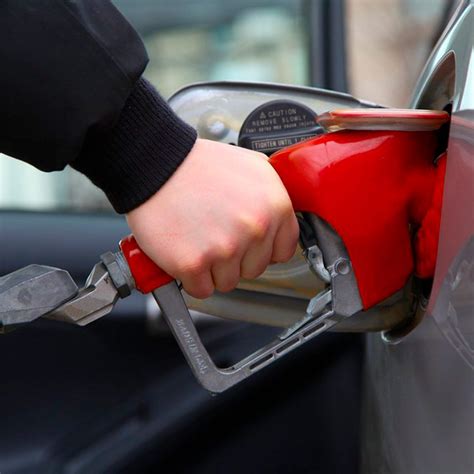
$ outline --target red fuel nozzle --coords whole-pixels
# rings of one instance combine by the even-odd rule
[[[392,120],[378,121],[369,110],[370,122],[356,121],[355,129],[345,129],[340,116],[331,123],[336,132],[326,134],[280,151],[271,156],[270,162],[278,173],[290,195],[295,211],[310,212],[327,221],[342,238],[352,262],[364,308],[368,309],[402,288],[413,271],[423,278],[432,277],[436,258],[446,156],[434,164],[438,141],[435,129],[450,117],[443,112],[431,112],[431,119],[436,118],[440,124],[436,127],[412,126],[401,127],[400,115],[393,118],[393,110],[377,109],[376,114]],[[351,121],[359,114],[359,120],[367,111],[349,111]],[[415,115],[420,119],[420,111],[399,111],[408,116]],[[414,246],[412,244],[412,230],[418,230]],[[423,126],[430,117],[429,113],[422,117]]]

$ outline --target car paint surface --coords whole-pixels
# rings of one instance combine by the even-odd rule
[[[473,45],[474,6],[472,1],[463,1],[432,54],[422,75],[414,95],[412,107],[443,107],[452,102],[452,118],[449,135],[448,155],[437,266],[431,296],[425,316],[419,325],[396,345],[387,344],[377,335],[366,335],[367,346],[364,376],[364,391],[362,473],[443,473],[462,474],[474,471],[474,253],[474,63]],[[441,78],[445,61],[454,69]],[[451,94],[444,92],[443,87],[451,90]]]

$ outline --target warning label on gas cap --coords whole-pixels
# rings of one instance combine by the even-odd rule
[[[276,100],[264,104],[253,111],[245,120],[240,131],[238,145],[244,147],[268,154],[268,155],[280,149],[294,144],[322,133],[322,129],[316,122],[317,114],[308,107],[302,104],[292,101],[286,101]]]

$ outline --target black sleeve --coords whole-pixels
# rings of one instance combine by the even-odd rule
[[[27,162],[44,171],[62,170],[68,163],[85,174],[105,192],[118,212],[127,212],[142,203],[160,187],[178,166],[193,146],[196,136],[195,131],[179,120],[149,83],[140,78],[148,59],[141,39],[109,0],[1,0],[0,8],[0,152]]]

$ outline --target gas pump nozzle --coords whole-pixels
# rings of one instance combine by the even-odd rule
[[[276,340],[231,367],[217,368],[201,341],[183,297],[179,283],[159,268],[142,252],[132,235],[120,241],[120,252],[104,254],[93,270],[84,288],[60,306],[47,311],[46,318],[85,325],[108,313],[118,299],[128,296],[134,288],[144,294],[152,293],[198,381],[210,392],[219,393],[240,382],[340,322],[369,310],[404,287],[411,274],[420,270],[427,274],[436,249],[437,235],[417,242],[415,255],[412,244],[412,229],[425,226],[426,215],[432,215],[429,224],[436,235],[436,221],[433,225],[433,196],[438,183],[443,180],[443,159],[434,164],[437,147],[436,130],[450,119],[445,112],[404,110],[366,109],[334,112],[320,117],[320,123],[330,132],[281,150],[271,156],[270,161],[282,180],[299,215],[303,253],[310,268],[326,287],[311,299],[301,319],[283,331]]]

